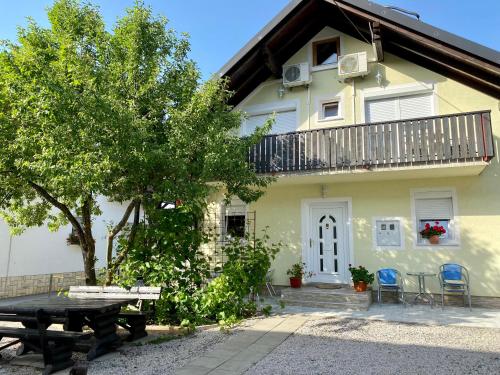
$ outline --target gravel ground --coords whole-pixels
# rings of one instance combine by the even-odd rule
[[[500,374],[500,330],[487,328],[432,326],[392,322],[331,318],[324,318],[309,321],[266,357],[245,373],[246,375],[307,374],[371,374],[417,374],[421,375],[434,374]]]
[[[220,343],[224,342],[230,335],[238,333],[239,329],[230,334],[221,332],[218,328],[214,328],[198,332],[192,335],[157,344],[152,343],[139,345],[127,344],[118,349],[118,353],[112,353],[99,358],[89,363],[88,375],[121,375],[138,374],[142,375],[163,374],[173,374],[176,369],[184,365],[194,357],[201,355],[205,352],[213,349]],[[32,367],[8,365],[8,361],[13,357],[17,346],[2,351],[0,362],[0,375],[39,375],[40,371]],[[83,359],[82,354],[76,354],[72,357],[76,360]],[[148,339],[155,339],[157,335],[152,335]],[[2,343],[7,342],[5,338]]]

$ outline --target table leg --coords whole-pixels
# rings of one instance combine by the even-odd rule
[[[95,342],[87,353],[87,359],[92,360],[117,348],[122,345],[121,339],[117,334],[117,321],[120,308],[101,314],[90,316],[88,316],[88,323],[94,332]]]
[[[26,354],[30,352],[40,352],[40,348],[39,341],[38,339],[22,339],[21,342],[20,346],[16,349],[16,354],[17,356],[21,356]],[[25,328],[32,329],[37,329],[37,323],[35,322],[27,322],[25,321],[21,323]],[[51,325],[49,324],[48,323],[47,328]]]
[[[425,283],[425,278],[424,276],[422,277],[423,281],[423,290],[424,296],[427,296],[428,301],[431,307],[432,309],[433,307],[434,302],[432,294],[427,292],[426,290]]]
[[[83,331],[83,327],[85,324],[85,320],[83,316],[79,313],[74,313],[72,312],[67,314],[66,318],[66,322],[64,324],[64,330],[66,331],[81,332]]]
[[[418,280],[418,292],[414,299],[414,300],[413,304],[415,305],[417,301],[418,300],[422,298],[422,279],[420,275],[419,274],[417,278]]]

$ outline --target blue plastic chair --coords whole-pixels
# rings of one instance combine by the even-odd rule
[[[403,278],[401,274],[398,270],[390,268],[384,268],[386,269],[381,269],[376,272],[376,277],[378,285],[378,295],[377,295],[379,305],[382,301],[382,291],[398,292],[398,300],[404,304],[405,306],[406,302],[404,296],[404,282]]]
[[[444,296],[445,292],[454,293],[462,293],[464,300],[464,308],[466,305],[466,296],[469,304],[469,309],[471,309],[471,295],[470,290],[469,275],[468,271],[465,267],[458,264],[448,263],[440,266],[439,277],[440,284],[441,288],[441,296],[442,308],[444,308]]]

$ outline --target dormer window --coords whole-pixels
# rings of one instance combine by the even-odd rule
[[[319,41],[313,42],[312,46],[313,60],[313,66],[326,66],[338,63],[338,57],[340,53],[340,38],[337,37]]]

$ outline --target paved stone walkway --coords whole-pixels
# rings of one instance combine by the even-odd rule
[[[250,327],[244,329],[244,331],[239,333],[214,350],[202,356],[195,359],[176,372],[177,375],[236,375],[244,373],[246,370],[266,356],[285,340],[290,335],[303,325],[308,319],[305,315],[297,314],[298,315],[277,316],[260,320]]]

